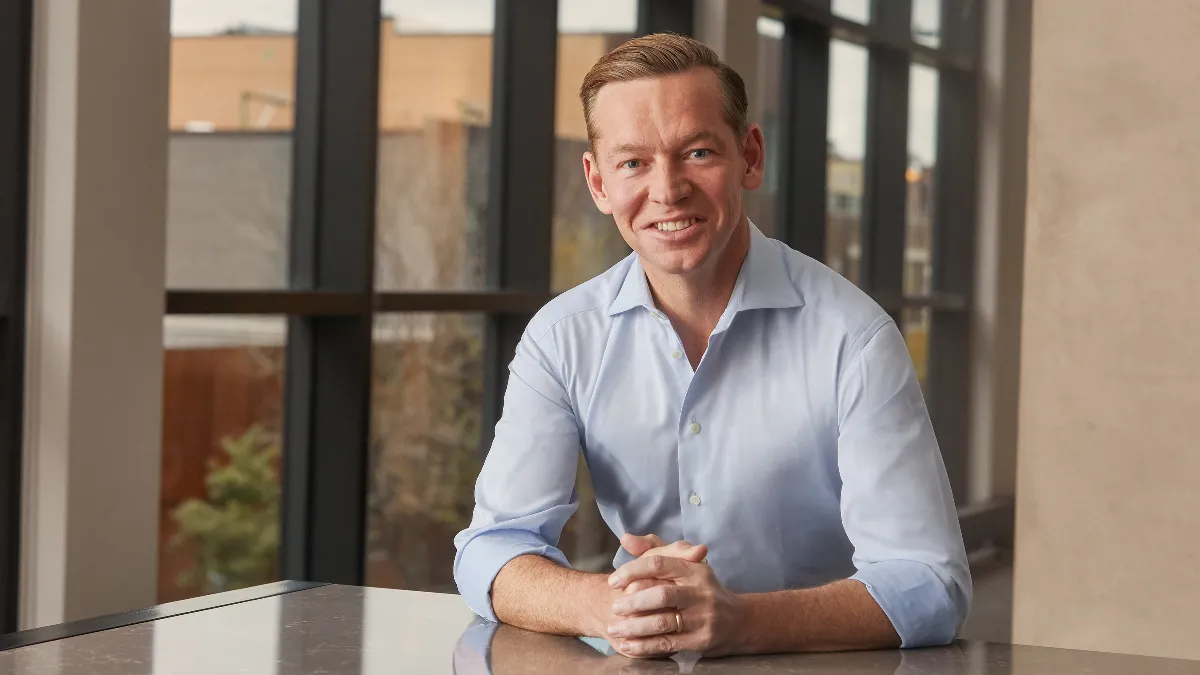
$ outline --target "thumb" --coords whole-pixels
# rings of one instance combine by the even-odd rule
[[[639,557],[651,549],[666,545],[661,538],[654,534],[640,535],[636,535],[627,533],[621,536],[621,546],[630,554],[635,557]]]

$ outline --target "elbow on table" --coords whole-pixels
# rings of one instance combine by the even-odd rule
[[[956,638],[969,613],[972,592],[970,576],[964,565],[963,571],[939,570],[925,563],[907,560],[888,560],[865,566],[853,577],[863,583],[894,627],[902,642],[902,648],[928,647],[949,644]]]

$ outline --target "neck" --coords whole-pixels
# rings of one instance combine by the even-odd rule
[[[749,249],[750,233],[748,218],[744,215],[725,248],[716,259],[687,275],[672,275],[659,273],[649,268],[645,270],[649,286],[657,307],[671,319],[677,330],[691,333],[694,337],[707,339],[727,307],[739,273]]]

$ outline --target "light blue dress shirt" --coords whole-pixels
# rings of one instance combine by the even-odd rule
[[[455,581],[467,604],[482,617],[495,620],[489,589],[499,570],[514,557],[532,553],[568,565],[557,545],[563,526],[579,505],[574,489],[580,448],[588,464],[601,514],[613,533],[656,534],[668,542],[682,539],[709,547],[708,561],[720,581],[735,592],[763,592],[814,586],[849,577],[863,583],[894,625],[906,648],[949,643],[968,614],[972,587],[954,501],[918,381],[904,339],[892,319],[862,291],[829,268],[769,238],[751,224],[751,245],[729,302],[694,373],[671,322],[656,309],[636,253],[602,275],[553,299],[530,322],[517,348],[494,441],[477,482],[473,523],[456,537]],[[613,565],[625,564],[631,556],[620,549]]]

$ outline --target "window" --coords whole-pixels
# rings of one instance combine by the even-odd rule
[[[409,0],[381,0],[382,21],[379,51],[379,121],[375,271],[377,288],[383,290],[480,289],[486,286],[484,256],[491,117],[493,30],[492,2],[485,0],[459,2],[456,11],[436,10],[427,3]]]
[[[172,34],[170,84],[167,250],[167,287],[174,289],[235,289],[282,288],[287,284],[287,233],[295,85],[295,4],[291,1],[264,4],[214,4],[204,0],[175,0],[172,4]]]
[[[941,0],[913,0],[912,23],[912,36],[914,41],[935,49],[940,46]]]
[[[864,47],[834,39],[829,50],[829,86],[827,191],[834,205],[826,217],[826,263],[854,283],[860,283],[862,258],[862,224],[860,210],[856,207],[863,200],[863,165],[866,128],[868,55]]]
[[[255,544],[256,572],[274,577],[439,590],[451,588],[452,535],[469,521],[473,484],[498,417],[509,361],[528,320],[553,293],[604,270],[629,251],[610,220],[598,213],[587,194],[578,162],[587,142],[576,92],[584,71],[606,50],[640,31],[668,28],[689,33],[691,17],[678,2],[620,0],[598,7],[580,0],[561,0],[559,16],[547,15],[537,4],[460,0],[446,6],[413,0],[382,0],[377,4],[290,0],[231,9],[195,0],[178,0],[173,7],[172,131],[165,453],[167,467],[188,480],[164,480],[164,541],[174,538],[179,513],[213,500],[202,483],[204,472],[251,473],[260,495],[255,518],[276,508],[278,530],[243,521],[266,536]],[[598,515],[585,469],[579,472],[580,509],[564,531],[562,547],[579,566],[604,570],[617,546]],[[162,553],[164,600],[240,582],[224,571],[179,579],[195,560],[196,537]]]
[[[777,211],[779,197],[782,101],[781,97],[782,81],[784,22],[765,16],[759,18],[757,24],[758,46],[758,77],[757,98],[752,107],[751,114],[757,111],[758,121],[762,128],[766,145],[766,158],[763,184],[758,190],[745,193],[745,206],[750,219],[769,237],[777,238],[782,235],[779,227]]]
[[[293,1],[238,6],[194,0],[172,2],[167,243],[167,287],[173,291],[195,294],[281,289],[287,286],[296,67],[296,5]],[[259,314],[168,315],[164,322],[164,395],[162,488],[160,504],[159,602],[166,602],[278,580],[286,318],[265,306]]]
[[[282,452],[283,372],[286,323],[281,316],[167,316],[164,322],[164,404],[158,601],[166,602],[278,580],[280,485],[279,469]]]
[[[375,317],[372,389],[372,427],[370,453],[366,584],[423,591],[455,592],[453,576],[454,535],[469,524],[474,504],[474,483],[482,464],[480,441],[483,383],[484,318],[477,314],[426,313],[420,314],[382,314]]]
[[[932,231],[934,227],[932,202],[936,184],[936,159],[937,71],[927,66],[912,63],[909,78],[908,150],[909,164],[905,172],[906,188],[906,227],[904,257],[904,293],[911,295],[927,295],[932,292],[933,270]],[[928,307],[904,310],[902,328],[920,380],[924,386],[928,379],[928,345],[932,315]]]
[[[210,3],[176,0],[176,53],[191,41],[230,55],[180,58],[172,79],[171,272],[167,323],[169,372],[197,373],[209,390],[168,379],[168,399],[202,395],[212,429],[186,440],[216,457],[228,439],[278,476],[278,555],[272,573],[279,577],[448,591],[453,535],[469,521],[474,481],[499,416],[509,361],[529,319],[554,294],[603,271],[629,252],[611,220],[598,213],[585,189],[579,159],[588,142],[577,97],[578,82],[597,56],[633,34],[667,28],[690,31],[690,2],[619,0],[602,4],[560,0],[557,16],[527,2],[384,0],[372,4],[301,0],[259,3],[218,18]],[[945,319],[962,316],[968,289],[945,256],[960,256],[971,210],[945,195],[971,194],[961,158],[944,148],[971,145],[970,132],[945,126],[968,112],[973,68],[944,55],[964,53],[967,0],[944,0],[936,50],[913,39],[912,25],[929,26],[903,3],[838,0],[832,10],[775,8],[759,25],[760,81],[756,105],[769,142],[766,185],[747,205],[762,229],[835,267],[879,300],[929,356],[923,373],[935,422],[962,413],[963,392],[947,374],[966,367],[938,347],[963,339]],[[586,471],[580,471],[581,510],[568,524],[561,546],[575,564],[603,570],[616,546],[590,498]],[[218,65],[224,79],[211,97],[196,72]],[[941,439],[947,454],[965,449],[952,434]],[[910,168],[929,179],[908,181]]]
[[[782,135],[787,140],[783,192],[810,196],[814,183],[822,182],[826,197],[819,201],[825,225],[823,233],[809,223],[817,221],[812,199],[781,200],[784,241],[817,257],[871,294],[891,314],[904,333],[937,430],[953,489],[960,499],[966,496],[969,330],[968,314],[973,269],[976,91],[981,3],[974,0],[780,0],[765,3],[764,13],[784,24],[784,109]],[[822,127],[827,131],[823,153],[814,144]],[[825,163],[822,181],[816,181],[819,159]],[[819,104],[828,108],[824,118],[813,112]]]
[[[595,61],[608,51],[635,35],[638,3],[631,0],[622,0],[599,5],[588,0],[559,0],[558,8],[557,67],[555,99],[554,191],[552,273],[551,287],[556,291],[566,290],[601,273],[629,254],[630,250],[610,217],[600,213],[590,197],[582,168],[582,155],[588,148],[587,132],[578,93],[584,77]]]

